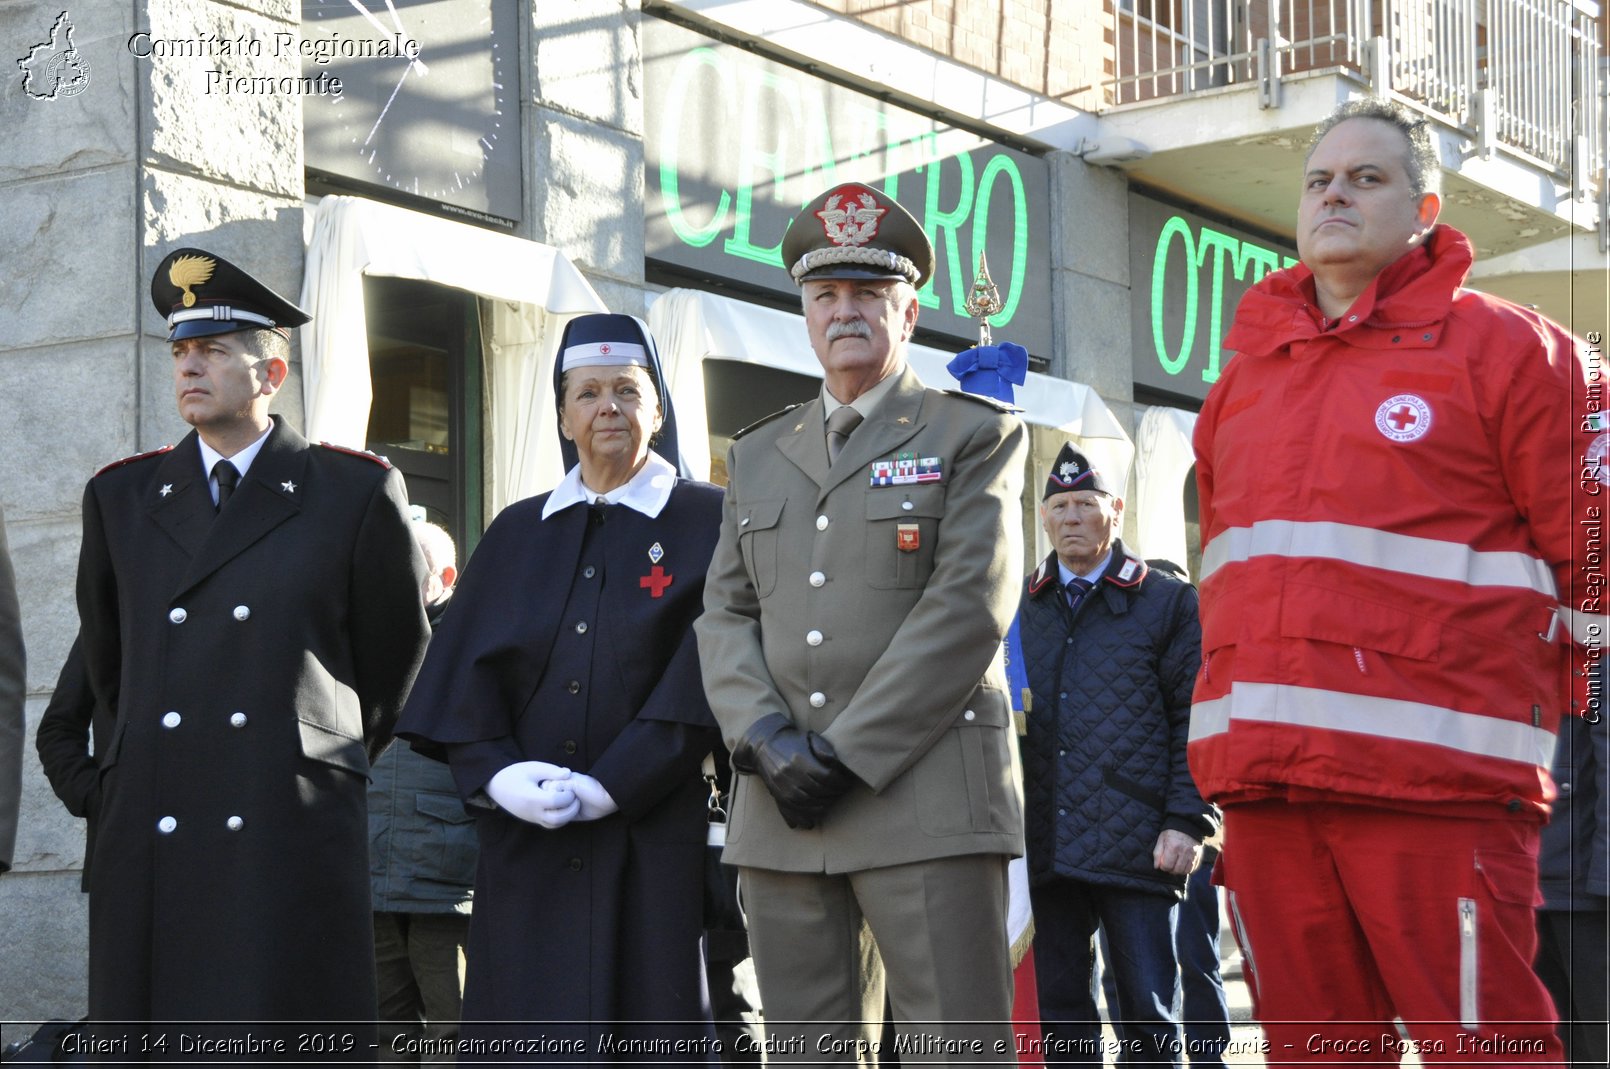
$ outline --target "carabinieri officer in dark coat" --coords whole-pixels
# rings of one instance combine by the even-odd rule
[[[402,476],[375,456],[310,444],[267,409],[286,378],[290,330],[310,317],[220,256],[183,248],[162,260],[152,284],[152,300],[169,324],[178,412],[195,430],[175,447],[122,460],[97,473],[86,487],[77,589],[84,665],[98,701],[99,796],[91,802],[98,832],[91,867],[89,1008],[99,1051],[114,1060],[183,1058],[249,1064],[280,1057],[301,1061],[371,1058],[375,1011],[364,794],[370,758],[383,746],[423,654],[428,632],[422,601],[423,563],[411,533]]]
[[[716,1063],[701,948],[707,798],[700,762],[721,742],[703,690],[692,621],[701,613],[704,578],[719,532],[722,493],[711,485],[677,478],[675,421],[648,329],[632,316],[601,314],[572,319],[561,341],[555,380],[568,472],[555,491],[511,505],[497,517],[470,559],[397,730],[427,754],[445,755],[476,820],[481,845],[458,1057],[579,1063]]]

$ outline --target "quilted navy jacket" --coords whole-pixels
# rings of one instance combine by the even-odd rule
[[[1186,764],[1186,748],[1193,681],[1201,661],[1197,590],[1187,582],[1150,567],[1115,541],[1109,565],[1100,582],[1071,614],[1063,595],[1054,553],[1027,578],[1019,613],[1024,662],[1033,696],[1023,754],[1026,795],[1027,854],[1031,883],[1055,877],[1183,897],[1186,878],[1157,871],[1151,857],[1160,832],[1170,828],[1203,839],[1217,831],[1220,813],[1201,798]]]

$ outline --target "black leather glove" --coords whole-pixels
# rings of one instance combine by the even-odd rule
[[[856,782],[856,776],[838,760],[830,742],[814,732],[802,732],[782,713],[772,713],[760,719],[747,731],[733,750],[731,764],[738,773],[759,775],[776,802],[785,822],[792,828],[813,828],[821,819],[829,807]]]

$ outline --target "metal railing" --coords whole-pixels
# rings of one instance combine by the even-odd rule
[[[1112,75],[1104,85],[1106,104],[1115,105],[1193,93],[1235,84],[1257,84],[1264,107],[1279,106],[1280,81],[1310,73],[1346,71],[1467,131],[1484,154],[1502,148],[1528,156],[1570,182],[1579,197],[1604,173],[1606,76],[1601,63],[1601,31],[1591,5],[1572,0],[1104,0],[1113,40]]]

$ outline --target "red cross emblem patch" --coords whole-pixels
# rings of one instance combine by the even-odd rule
[[[1431,407],[1419,396],[1411,394],[1400,394],[1389,398],[1378,407],[1375,414],[1375,425],[1380,432],[1390,440],[1398,442],[1414,441],[1422,437],[1430,430],[1433,419]]]

